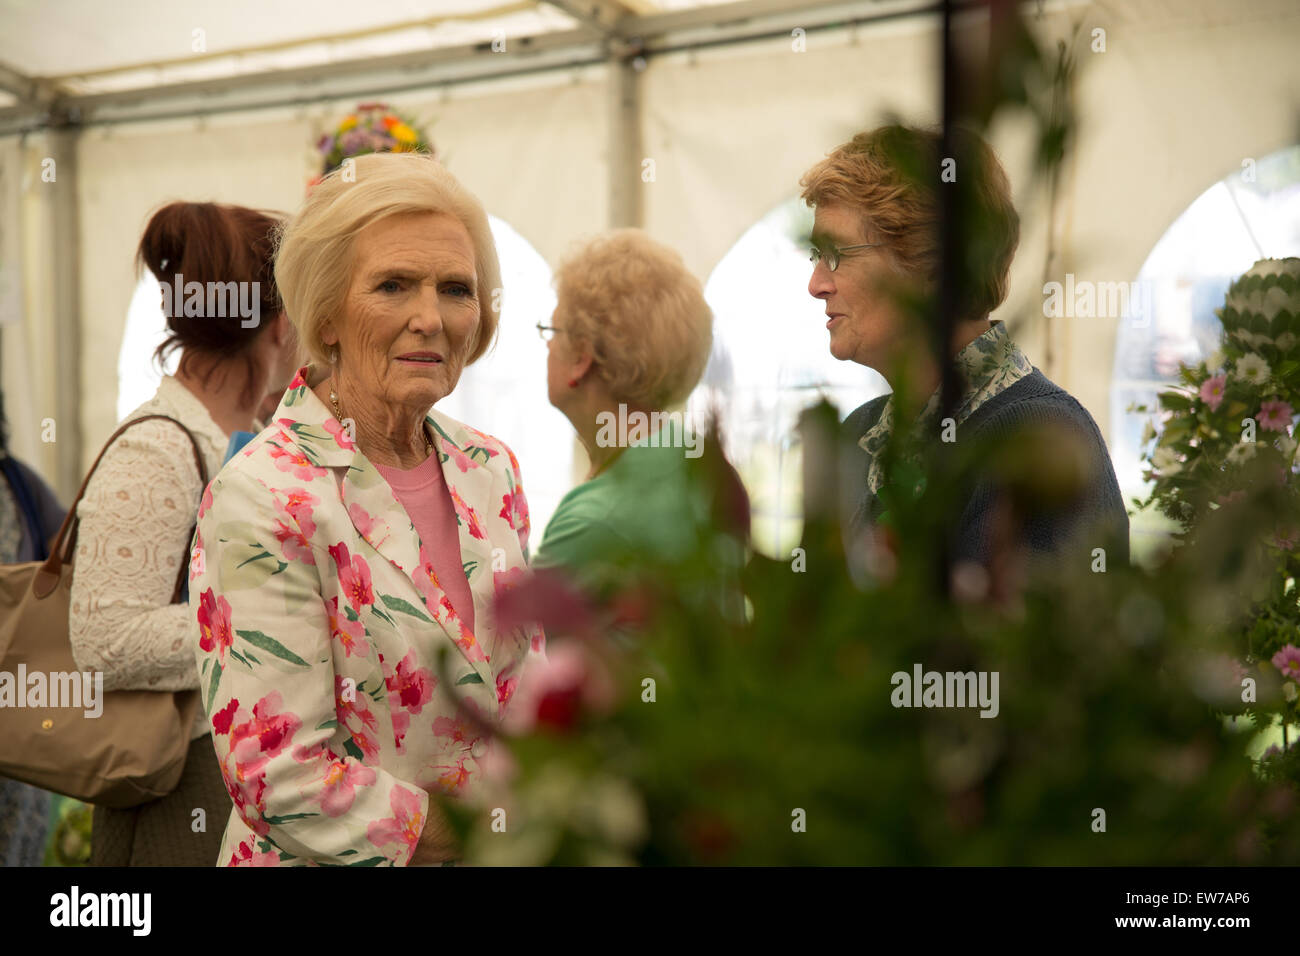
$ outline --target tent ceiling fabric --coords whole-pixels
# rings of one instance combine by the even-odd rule
[[[167,0],[133,0],[129,19],[118,6],[95,0],[0,0],[0,63],[24,77],[56,80],[64,94],[90,94],[310,66],[514,37],[533,36],[583,26],[579,19],[563,10],[600,11],[606,19],[734,5],[739,0],[574,0],[552,3],[541,0],[395,0],[381,4],[339,0],[313,0],[309,17],[263,0],[225,0],[196,7]]]

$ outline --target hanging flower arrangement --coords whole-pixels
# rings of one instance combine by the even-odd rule
[[[347,115],[333,132],[323,135],[317,143],[317,151],[323,158],[322,173],[312,180],[311,185],[315,185],[332,171],[341,167],[345,160],[370,153],[385,152],[418,152],[432,157],[436,155],[434,146],[419,128],[419,124],[381,102],[366,102],[358,105],[354,112]]]

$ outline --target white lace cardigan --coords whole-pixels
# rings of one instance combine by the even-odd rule
[[[71,649],[79,669],[104,673],[104,691],[129,689],[178,690],[198,687],[194,645],[199,637],[195,614],[186,603],[170,604],[180,561],[188,562],[190,538],[202,489],[189,439],[173,423],[157,420],[134,426],[121,435],[104,456],[77,510],[80,518],[72,588],[69,625]],[[220,470],[229,439],[196,396],[172,376],[164,376],[155,395],[128,416],[129,420],[150,414],[165,414],[182,422],[195,435],[211,479]],[[201,707],[191,734],[192,740],[210,731]]]

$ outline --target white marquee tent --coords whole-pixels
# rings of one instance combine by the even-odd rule
[[[0,0],[0,355],[12,447],[67,497],[121,412],[119,397],[144,370],[149,344],[122,352],[136,283],[131,256],[149,212],[167,199],[215,200],[292,211],[320,163],[312,145],[361,99],[381,99],[426,120],[442,159],[489,207],[507,260],[507,311],[496,370],[482,373],[465,400],[525,409],[530,421],[475,421],[517,447],[568,427],[535,396],[542,374],[530,324],[547,313],[547,270],[575,239],[615,226],[637,225],[677,249],[708,287],[718,318],[718,355],[736,382],[757,387],[748,415],[782,431],[798,396],[819,384],[848,401],[884,388],[859,370],[831,369],[818,307],[806,294],[807,271],[785,246],[801,173],[836,144],[892,115],[927,125],[938,120],[938,21],[933,3],[916,0],[446,0],[165,2],[161,0]],[[1014,121],[999,125],[992,136],[1015,186],[1024,226],[1009,301],[999,310],[1037,365],[1081,400],[1115,441],[1111,404],[1119,316],[1043,321],[1042,283],[1071,274],[1100,281],[1134,280],[1167,230],[1205,192],[1250,161],[1293,147],[1300,138],[1300,6],[1289,0],[1046,0],[1024,4],[1040,37],[1074,43],[1080,61],[1075,90],[1082,128],[1052,212],[1030,177],[1029,130]],[[566,488],[572,463],[548,464],[519,451],[542,507]],[[776,448],[774,503],[755,495],[780,533],[787,438],[746,431]],[[1247,253],[1297,254],[1300,232],[1282,228],[1265,250],[1255,234]],[[768,385],[793,396],[776,414],[760,393]],[[41,440],[50,420],[58,426],[56,441]]]

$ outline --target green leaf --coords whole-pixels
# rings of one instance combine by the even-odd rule
[[[264,816],[263,819],[268,823],[274,825],[280,825],[294,820],[319,816],[319,812],[305,812],[303,813],[296,813],[277,816]]]
[[[282,659],[299,666],[306,667],[310,666],[307,662],[273,638],[257,630],[238,630],[236,633],[250,643]]]
[[[389,862],[386,857],[379,856],[347,864],[350,866],[365,867],[370,867],[387,864]]]
[[[456,681],[456,686],[459,686],[469,684],[483,684],[483,679],[476,671],[465,675]]]
[[[432,619],[427,616],[408,602],[400,598],[385,594],[380,596],[384,604],[389,608],[394,611],[412,616],[426,623],[433,623]]]
[[[212,714],[215,697],[223,669],[220,663],[216,663],[213,667],[209,683],[208,698],[206,708],[207,713]]]
[[[345,751],[351,756],[359,760],[364,760],[364,753],[350,736],[346,742],[345,740],[344,747]]]
[[[251,668],[250,662],[235,650],[232,647],[229,652],[232,657]]]
[[[317,725],[316,730],[325,729],[336,729],[338,726],[338,722],[336,718],[329,718]]]

